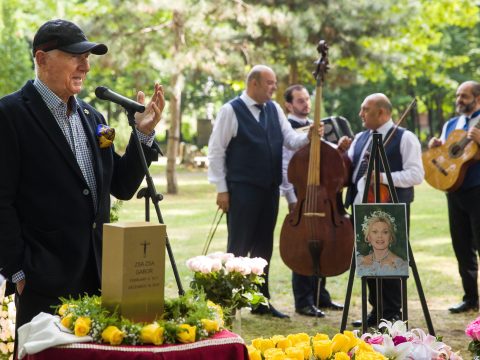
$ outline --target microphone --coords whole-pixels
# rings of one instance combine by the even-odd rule
[[[98,98],[103,100],[107,100],[122,106],[128,111],[143,113],[145,110],[145,106],[139,103],[121,95],[113,91],[108,88],[103,86],[98,86],[95,91],[95,94]]]

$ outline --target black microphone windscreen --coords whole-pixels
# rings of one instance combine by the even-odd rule
[[[98,86],[95,91],[95,95],[99,98],[104,100],[108,100],[104,97],[105,92],[108,91],[108,88],[103,86]]]

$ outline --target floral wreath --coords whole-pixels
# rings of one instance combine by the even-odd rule
[[[366,233],[368,229],[370,221],[375,218],[384,219],[388,220],[389,221],[391,225],[392,231],[394,234],[397,230],[397,227],[395,222],[395,218],[388,213],[384,211],[380,210],[376,210],[371,213],[370,216],[364,215],[364,220],[361,226],[362,226],[362,233]]]

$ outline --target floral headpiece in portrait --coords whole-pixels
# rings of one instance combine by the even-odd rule
[[[396,242],[395,234],[397,231],[397,226],[395,222],[395,218],[387,212],[380,210],[376,210],[371,213],[370,216],[365,215],[364,220],[362,224],[362,231],[365,237],[365,242],[369,243],[367,238],[371,225],[378,222],[382,222],[386,223],[389,227],[391,231],[391,235],[392,239],[390,245]]]

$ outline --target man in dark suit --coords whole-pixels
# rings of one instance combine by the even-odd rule
[[[51,20],[40,27],[33,40],[33,52],[36,74],[35,81],[29,81],[18,91],[0,99],[0,166],[2,173],[0,180],[0,271],[10,284],[15,284],[17,304],[16,328],[28,322],[40,312],[53,312],[52,305],[57,305],[60,297],[77,297],[84,294],[99,294],[101,274],[102,232],[103,224],[109,221],[110,194],[120,199],[131,199],[145,175],[135,145],[131,140],[123,157],[116,154],[113,147],[100,147],[97,126],[107,123],[100,113],[76,96],[80,92],[90,67],[89,54],[102,55],[108,51],[106,45],[89,42],[79,26],[64,20]],[[158,150],[153,142],[154,128],[160,120],[164,105],[163,91],[160,85],[155,85],[154,94],[144,113],[135,115],[137,130],[148,162],[155,158]],[[140,91],[136,99],[143,104],[146,96]]]

